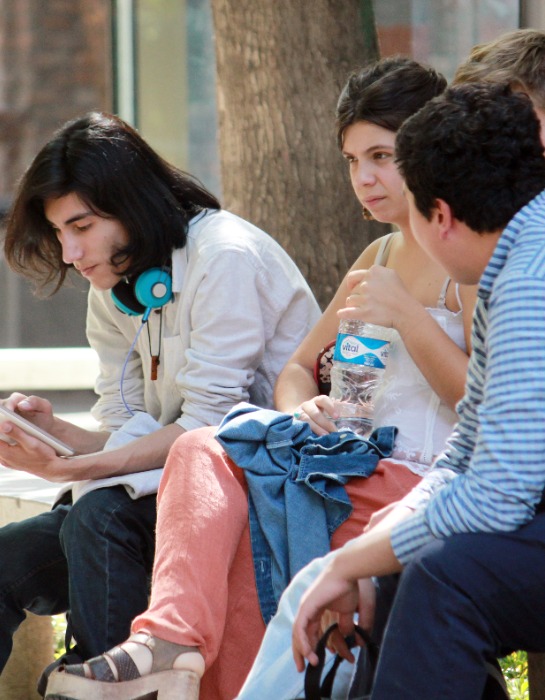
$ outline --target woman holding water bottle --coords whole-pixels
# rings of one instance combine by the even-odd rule
[[[444,85],[438,73],[406,58],[387,58],[350,77],[338,102],[338,144],[349,165],[351,183],[367,217],[393,224],[396,230],[379,239],[365,249],[346,276],[329,306],[282,371],[275,387],[275,404],[279,410],[288,411],[309,422],[316,434],[332,433],[342,421],[339,402],[326,394],[317,396],[312,374],[317,350],[329,346],[343,322],[358,321],[371,325],[371,335],[379,326],[390,341],[387,361],[374,394],[373,427],[395,425],[399,431],[391,458],[381,460],[370,478],[354,478],[345,486],[355,511],[335,532],[330,543],[333,551],[363,531],[378,510],[378,518],[405,495],[429,469],[434,457],[441,451],[455,421],[454,407],[463,394],[469,351],[469,338],[476,288],[451,284],[446,272],[418,246],[412,232],[401,177],[395,164],[394,145],[397,128],[429,99],[442,90]],[[237,700],[249,700],[258,696],[264,700],[286,700],[303,696],[304,677],[296,671],[291,649],[291,625],[303,593],[326,564],[328,557],[317,559],[298,573],[282,597],[277,614],[269,624],[261,649]],[[332,646],[344,644],[338,632],[330,636]],[[370,620],[359,620],[362,627],[369,627]]]
[[[338,402],[325,393],[317,395],[314,367],[320,349],[331,345],[342,321],[357,320],[387,329],[390,339],[388,359],[374,396],[373,427],[395,425],[399,430],[391,459],[381,461],[371,477],[351,479],[346,488],[354,507],[354,514],[334,533],[332,549],[362,532],[374,512],[399,499],[415,485],[441,450],[455,421],[454,406],[463,394],[469,351],[469,338],[476,288],[451,284],[446,272],[421,249],[412,234],[402,180],[395,163],[394,145],[396,132],[404,120],[444,89],[446,82],[440,74],[407,58],[386,58],[351,76],[341,94],[337,109],[337,136],[339,147],[348,164],[352,185],[367,217],[393,224],[396,230],[370,244],[355,262],[328,307],[280,374],[275,387],[275,404],[278,410],[292,413],[309,424],[317,435],[335,431],[340,414]]]
[[[332,398],[320,393],[313,374],[318,351],[335,339],[340,319],[356,319],[393,329],[388,362],[375,398],[374,426],[394,425],[399,429],[392,458],[381,460],[371,477],[352,479],[346,486],[354,512],[333,534],[330,547],[336,548],[363,531],[373,512],[402,497],[421,478],[442,446],[455,420],[454,405],[462,395],[468,356],[468,334],[476,291],[450,284],[445,272],[419,248],[412,235],[403,185],[395,164],[394,147],[395,133],[403,121],[446,87],[446,80],[434,71],[406,58],[383,59],[350,78],[338,104],[338,141],[349,168],[353,187],[367,215],[395,225],[396,231],[372,243],[357,260],[322,317],[283,370],[275,390],[276,408],[307,422],[318,436],[335,431],[336,408]],[[67,666],[51,676],[47,691],[57,698],[88,698],[109,684],[112,691],[103,697],[128,698],[168,685],[180,699],[230,700],[237,695],[256,655],[265,630],[258,603],[248,520],[248,495],[244,473],[227,456],[209,428],[182,435],[170,452],[159,494],[156,554],[150,608],[133,622],[131,637],[122,645],[90,663],[74,667]],[[278,676],[269,687],[250,680],[239,697],[283,700]]]

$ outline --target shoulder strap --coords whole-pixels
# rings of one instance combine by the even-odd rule
[[[447,277],[444,283],[439,296],[437,304],[438,308],[446,309],[446,297],[447,291],[451,281],[451,277]],[[456,299],[461,310],[463,307],[459,291],[459,283],[455,283],[455,291]]]
[[[444,282],[438,298],[437,307],[441,309],[446,309],[446,297],[447,291],[451,281],[451,277],[447,277]]]
[[[385,266],[387,262],[391,245],[393,238],[394,232],[391,232],[383,237],[376,256],[375,259],[374,264],[382,266]]]
[[[455,288],[455,292],[457,301],[459,305],[460,309],[463,309],[463,305],[460,294],[460,284],[458,283],[456,283]]]

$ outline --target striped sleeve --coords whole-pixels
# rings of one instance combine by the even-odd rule
[[[545,486],[545,309],[545,251],[523,273],[498,276],[487,311],[479,299],[474,320],[474,330],[478,337],[468,372],[467,392],[460,406],[460,420],[456,432],[425,482],[434,482],[428,494],[433,496],[414,515],[397,526],[391,537],[395,554],[402,563],[407,563],[418,549],[428,542],[458,533],[504,531],[515,530],[532,518]]]

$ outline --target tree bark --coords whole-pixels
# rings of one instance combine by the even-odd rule
[[[378,52],[371,0],[212,0],[217,62],[219,130],[223,204],[228,209],[255,223],[276,238],[296,261],[323,307],[328,303],[346,271],[364,247],[383,230],[385,226],[363,222],[360,206],[352,192],[346,166],[336,144],[334,123],[336,102],[348,74],[377,56]]]

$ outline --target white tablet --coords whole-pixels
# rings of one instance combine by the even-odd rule
[[[75,454],[75,450],[24,418],[2,405],[0,405],[0,424],[8,421],[20,428],[30,435],[42,441],[53,448],[59,456],[71,456]],[[16,444],[16,441],[6,434],[0,432],[0,439],[10,444]]]

